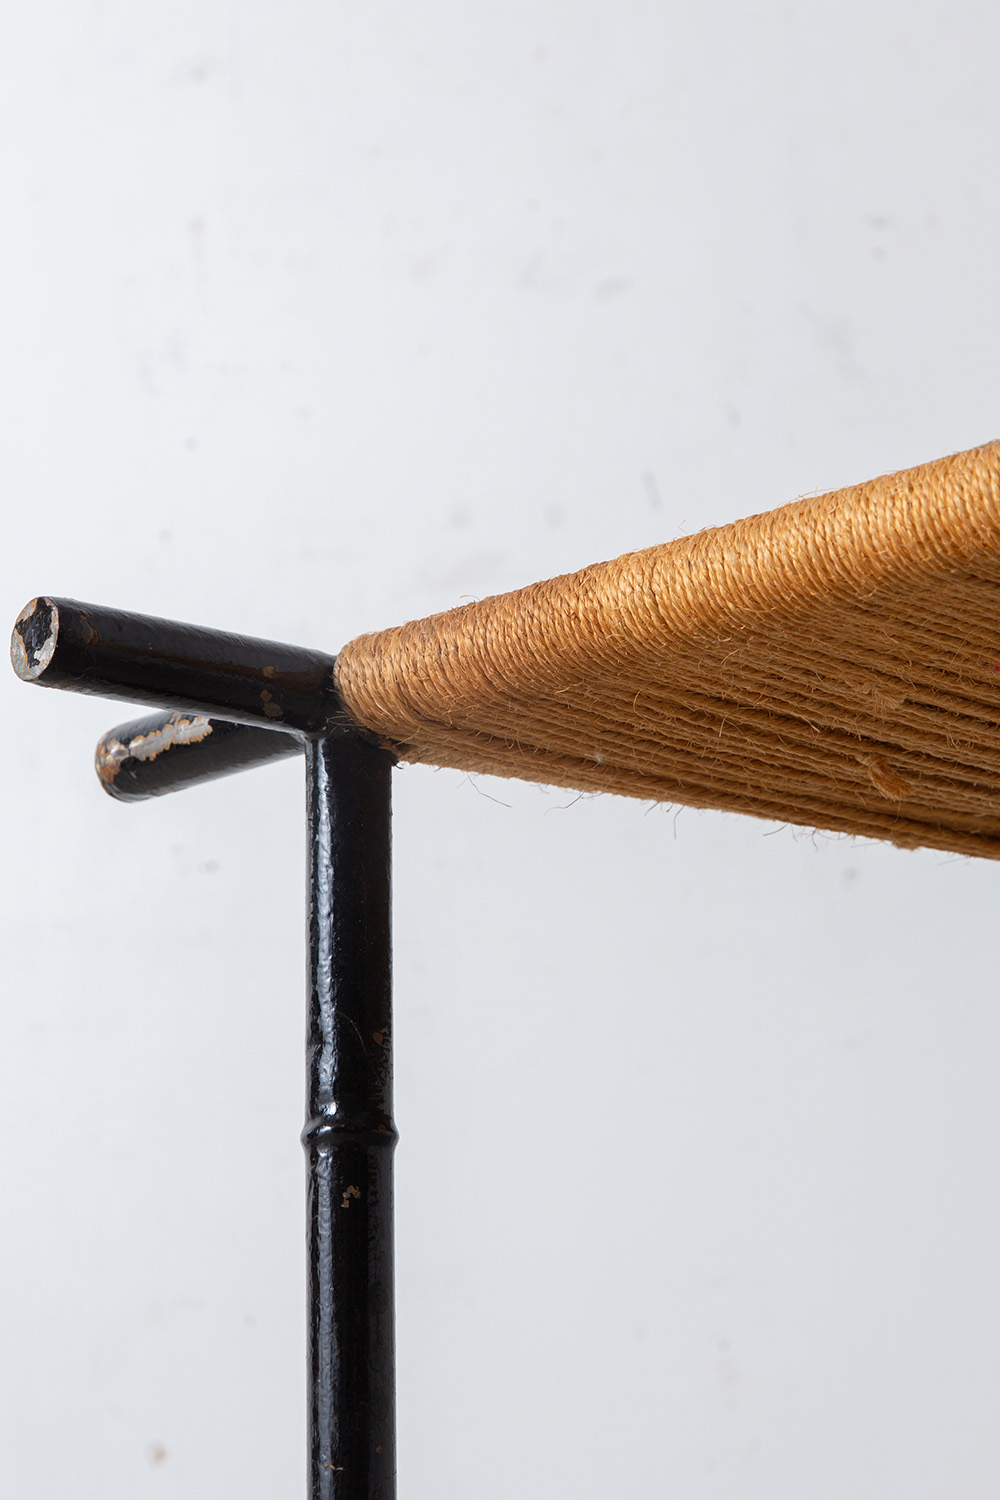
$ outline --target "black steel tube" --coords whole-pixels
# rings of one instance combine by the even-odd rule
[[[306,745],[310,858],[309,903],[310,996],[308,1038],[308,1116],[303,1135],[308,1171],[310,1334],[310,1500],[395,1500],[394,1339],[392,1157],[397,1137],[392,1117],[390,907],[390,754],[355,736],[329,736]]]
[[[340,722],[351,729],[339,706],[333,680],[335,658],[324,653],[43,595],[30,602],[18,617],[12,637],[11,656],[16,673],[26,681],[264,727],[281,728],[298,734],[317,734]]]
[[[395,1500],[395,1449],[392,1155],[397,1136],[392,1118],[390,909],[390,782],[394,756],[341,713],[333,684],[333,656],[65,600],[40,597],[21,612],[12,635],[11,659],[21,679],[175,710],[123,726],[100,742],[98,771],[111,794],[131,801],[305,748],[310,852],[309,905],[310,982],[307,1121],[302,1137],[308,1160],[309,1276],[310,1500]]]
[[[289,733],[234,723],[228,720],[177,712],[157,715],[123,724],[105,735],[98,744],[95,759],[97,775],[106,792],[118,801],[134,802],[219,778],[270,761],[302,754],[303,739]]]

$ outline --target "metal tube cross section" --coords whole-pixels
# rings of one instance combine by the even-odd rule
[[[307,1044],[307,1120],[302,1136],[308,1171],[309,1389],[310,1500],[395,1500],[394,1318],[392,1156],[397,1137],[392,1117],[390,905],[390,786],[393,755],[345,715],[335,693],[331,655],[66,600],[40,597],[23,609],[12,634],[11,657],[16,672],[24,681],[153,705],[159,714],[114,729],[98,745],[97,771],[105,790],[121,801],[138,800],[305,751],[309,848],[309,997]]]

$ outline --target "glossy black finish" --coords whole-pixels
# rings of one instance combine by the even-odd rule
[[[309,999],[307,1123],[302,1136],[308,1159],[309,1277],[310,1500],[395,1500],[392,1156],[397,1137],[391,1114],[390,782],[394,757],[341,713],[333,686],[333,656],[44,596],[31,602],[16,622],[10,653],[16,672],[26,681],[148,703],[175,711],[126,724],[105,737],[98,748],[98,772],[111,796],[134,801],[305,749],[307,769],[309,841]]]
[[[12,634],[11,655],[15,671],[25,681],[259,726],[280,728],[301,734],[317,734],[344,720],[332,682],[335,658],[324,653],[43,595],[32,601],[19,615]]]
[[[390,908],[390,754],[355,737],[323,737],[306,745],[310,839],[309,936],[311,977],[308,1040],[308,1119],[303,1135],[308,1167],[310,1306],[311,1500],[393,1500],[395,1493],[394,1350],[392,1156],[397,1137],[392,1117]]]
[[[237,724],[227,720],[178,712],[156,715],[122,725],[106,734],[98,744],[94,764],[102,786],[114,799],[127,802],[139,801],[238,772],[270,761],[302,754],[304,742],[300,737],[280,731]]]

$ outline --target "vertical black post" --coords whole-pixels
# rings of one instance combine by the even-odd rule
[[[11,648],[14,669],[27,682],[149,703],[172,712],[123,726],[100,743],[97,769],[107,790],[123,800],[139,800],[305,749],[308,779],[310,980],[307,1120],[302,1139],[308,1156],[310,1500],[395,1500],[395,1439],[392,1156],[397,1137],[392,1118],[390,913],[390,781],[394,756],[370,742],[345,713],[336,694],[333,657],[313,651],[41,595],[17,616]]]
[[[308,1116],[303,1138],[308,1164],[309,1267],[310,1500],[395,1500],[395,1447],[392,1156],[397,1137],[392,1117],[390,918],[390,754],[357,737],[342,734],[314,739],[306,747],[310,852],[309,910],[310,996],[308,1039]]]

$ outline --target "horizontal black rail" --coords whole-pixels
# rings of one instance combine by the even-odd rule
[[[334,684],[334,655],[69,600],[42,596],[29,603],[15,622],[11,653],[14,669],[24,681],[211,717],[308,736],[330,732],[339,726],[357,731],[339,704]]]
[[[228,720],[178,712],[155,715],[121,725],[104,736],[97,746],[94,765],[103,788],[116,800],[128,802],[140,801],[226,776],[268,762],[302,754],[304,743],[301,737],[279,731],[238,724]]]

